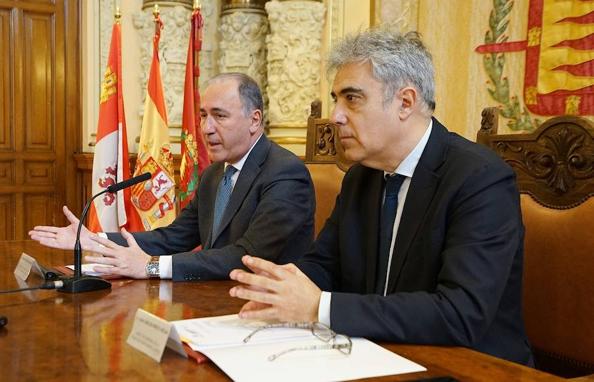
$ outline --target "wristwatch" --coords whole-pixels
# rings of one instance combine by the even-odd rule
[[[150,260],[147,262],[146,267],[146,273],[149,278],[158,278],[160,277],[159,256],[151,256]]]

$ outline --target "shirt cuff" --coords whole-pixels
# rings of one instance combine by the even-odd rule
[[[318,321],[324,324],[329,327],[331,327],[330,316],[331,297],[331,293],[323,291],[321,293],[319,305],[318,310]]]
[[[172,277],[172,256],[168,255],[161,255],[163,256],[159,256],[159,264],[160,278],[163,279],[171,279]]]

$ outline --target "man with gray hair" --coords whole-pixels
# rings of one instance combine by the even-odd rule
[[[518,193],[513,170],[491,151],[450,132],[432,116],[435,107],[433,69],[430,55],[415,32],[402,35],[385,30],[371,30],[346,39],[332,51],[328,66],[336,71],[332,92],[335,103],[331,117],[347,158],[356,162],[345,175],[333,212],[320,233],[312,250],[297,263],[280,266],[249,256],[243,258],[244,263],[253,273],[235,269],[229,277],[242,283],[229,291],[232,296],[249,300],[239,313],[242,318],[275,319],[291,322],[320,321],[339,333],[389,342],[463,346],[523,364],[532,365],[532,356],[525,334],[521,307],[523,232]]]
[[[309,247],[313,239],[313,221],[315,202],[312,182],[304,163],[293,154],[267,139],[263,132],[263,102],[259,87],[251,77],[239,73],[220,74],[210,80],[203,94],[200,108],[202,132],[210,160],[214,163],[205,170],[201,177],[196,196],[169,226],[146,232],[130,233],[126,232],[95,235],[84,228],[81,235],[82,248],[100,255],[86,256],[85,260],[103,265],[94,267],[96,271],[135,278],[157,277],[178,280],[197,280],[226,279],[232,269],[242,265],[241,258],[245,253],[282,264],[297,260]],[[71,224],[66,227],[37,226],[29,233],[31,238],[47,246],[65,249],[73,249],[78,219],[64,206],[65,214]]]

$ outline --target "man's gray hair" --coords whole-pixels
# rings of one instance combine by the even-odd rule
[[[383,84],[384,100],[385,105],[392,100],[395,92],[405,86],[412,86],[416,88],[431,114],[435,108],[434,91],[434,73],[431,55],[422,42],[420,36],[417,32],[409,32],[403,35],[397,32],[378,27],[355,35],[348,36],[332,49],[328,62],[328,72],[339,69],[346,64],[371,62],[373,76]]]
[[[248,116],[253,110],[260,110],[263,114],[264,110],[263,98],[259,86],[254,79],[244,73],[234,72],[225,73],[219,74],[211,78],[206,84],[209,85],[220,80],[231,79],[235,79],[238,83],[238,91],[243,110],[245,116]]]

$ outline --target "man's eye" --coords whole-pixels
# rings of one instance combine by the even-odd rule
[[[352,94],[347,94],[345,98],[347,99],[347,101],[351,102],[355,101],[358,97],[356,97],[356,96]]]

